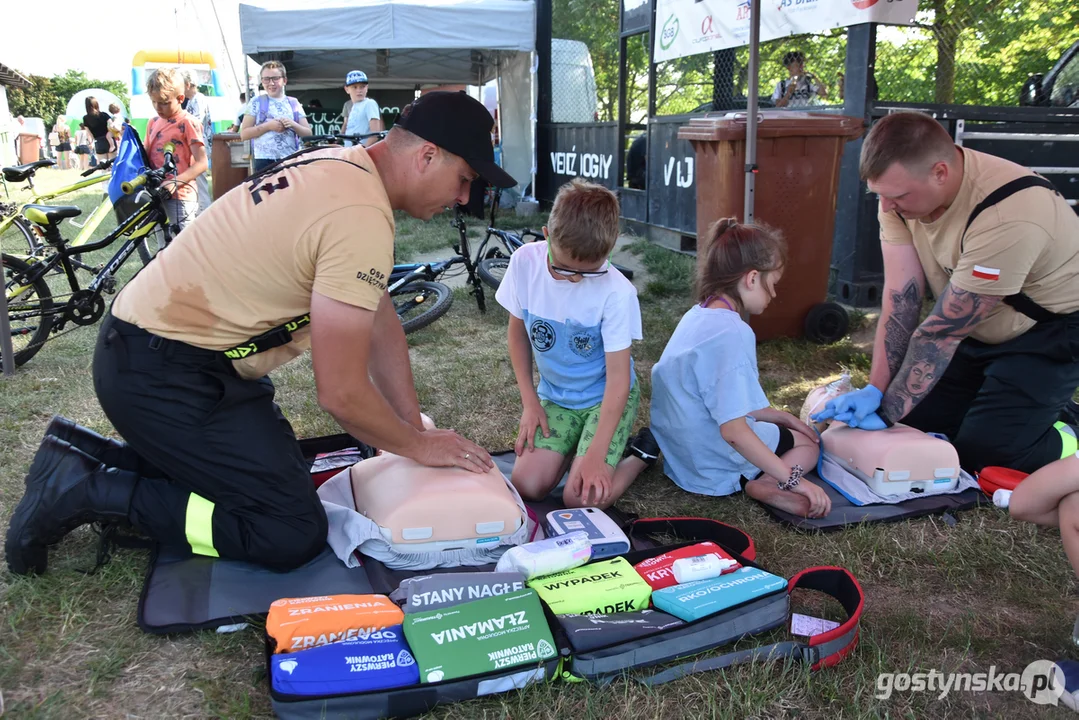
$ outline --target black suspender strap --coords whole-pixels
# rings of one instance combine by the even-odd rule
[[[1031,175],[1018,178],[1007,183],[988,194],[970,213],[961,238],[960,253],[964,252],[965,234],[974,221],[982,212],[1018,192],[1031,187],[1042,187],[1058,194],[1056,187],[1049,181],[1039,175]],[[1029,317],[1037,322],[1046,322],[1058,319],[1064,316],[1048,310],[1032,300],[1029,296],[1021,291],[1012,295],[1004,297],[1003,301],[1017,311]]]
[[[1039,175],[1031,175],[1018,178],[1007,183],[993,191],[982,200],[971,212],[969,216],[961,238],[960,252],[962,253],[964,248],[965,233],[974,221],[983,211],[1022,190],[1033,187],[1042,187],[1058,194],[1056,187],[1049,181]]]
[[[305,314],[295,318],[244,343],[233,348],[223,351],[224,356],[231,360],[240,359],[278,347],[285,345],[292,341],[292,333],[301,328],[310,324],[310,314]]]

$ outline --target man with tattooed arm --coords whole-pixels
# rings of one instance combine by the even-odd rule
[[[897,422],[949,436],[968,472],[996,464],[1028,472],[1076,452],[1076,430],[1064,411],[1079,384],[1079,217],[1049,183],[1016,163],[955,145],[939,122],[922,113],[900,112],[877,121],[862,145],[860,175],[880,198],[879,214],[885,280],[882,312],[876,333],[869,386],[833,400],[816,418],[835,419],[863,429],[881,429]],[[927,289],[937,301],[925,320],[920,317]]]

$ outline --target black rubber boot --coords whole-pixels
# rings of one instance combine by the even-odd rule
[[[47,546],[58,542],[77,527],[92,522],[126,522],[137,479],[134,473],[106,468],[102,463],[64,441],[46,435],[27,476],[25,492],[11,519],[6,536],[5,554],[10,572],[21,575],[45,573],[47,565]]]
[[[56,415],[52,419],[45,433],[46,437],[51,435],[72,445],[108,467],[131,471],[143,475],[154,474],[145,472],[145,464],[141,457],[125,443],[107,438],[64,417]]]

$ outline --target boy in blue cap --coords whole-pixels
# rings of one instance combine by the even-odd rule
[[[344,88],[350,99],[344,106],[342,112],[342,134],[352,134],[361,135],[380,131],[384,129],[379,107],[376,101],[367,97],[368,87],[368,79],[364,71],[354,70],[347,74]],[[370,138],[362,142],[369,147],[378,138]]]

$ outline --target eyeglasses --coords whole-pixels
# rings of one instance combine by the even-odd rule
[[[284,76],[273,76],[271,77],[262,77],[261,80],[263,84],[277,83],[283,80]]]
[[[552,271],[564,277],[580,276],[584,278],[603,276],[608,273],[609,263],[609,259],[606,261],[608,266],[598,270],[585,271],[574,269],[563,268],[555,266],[550,242],[548,242],[548,256],[549,266]]]

